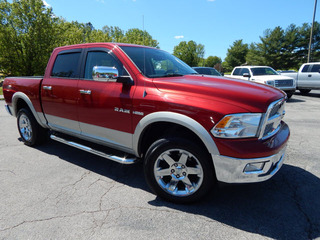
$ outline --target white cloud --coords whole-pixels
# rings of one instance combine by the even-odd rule
[[[178,36],[173,37],[176,39],[183,39],[185,37],[182,35]]]
[[[50,8],[52,6],[49,4],[44,0],[42,0],[44,5],[46,5],[44,6]]]
[[[96,1],[104,4],[106,2],[103,0],[96,0]]]

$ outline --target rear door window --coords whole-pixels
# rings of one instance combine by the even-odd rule
[[[312,72],[319,72],[320,68],[320,64],[316,64],[312,66],[311,71]]]
[[[82,52],[72,52],[74,53],[69,53],[59,54],[56,59],[51,74],[52,77],[71,78],[75,78],[79,77],[78,66],[79,68],[79,61],[81,53]]]
[[[240,75],[240,74],[241,69],[240,68],[236,68],[233,73],[233,75]]]
[[[308,70],[310,65],[305,65],[302,70],[302,72],[308,72]]]

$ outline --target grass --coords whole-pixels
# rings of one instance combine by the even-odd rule
[[[1,86],[0,89],[0,95],[3,95],[3,90]]]

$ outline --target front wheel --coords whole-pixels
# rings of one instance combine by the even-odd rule
[[[41,127],[38,123],[33,115],[29,109],[23,108],[18,111],[17,118],[17,122],[18,130],[23,141],[26,145],[31,146],[37,145],[40,144],[46,140],[47,134],[47,130]]]
[[[180,138],[166,138],[158,140],[150,146],[146,154],[146,157],[144,163],[144,169],[147,182],[151,189],[160,197],[169,201],[179,203],[187,203],[196,201],[200,199],[209,192],[215,180],[212,161],[209,154],[203,149],[190,141]]]

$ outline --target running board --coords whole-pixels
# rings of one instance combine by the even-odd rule
[[[126,158],[129,156],[122,156],[124,157],[108,154],[104,153],[104,152],[93,149],[90,147],[71,141],[58,137],[54,135],[50,135],[50,137],[51,139],[64,144],[71,146],[90,153],[94,154],[107,159],[110,160],[123,164],[132,164],[136,162],[137,160],[137,158],[133,157]]]

